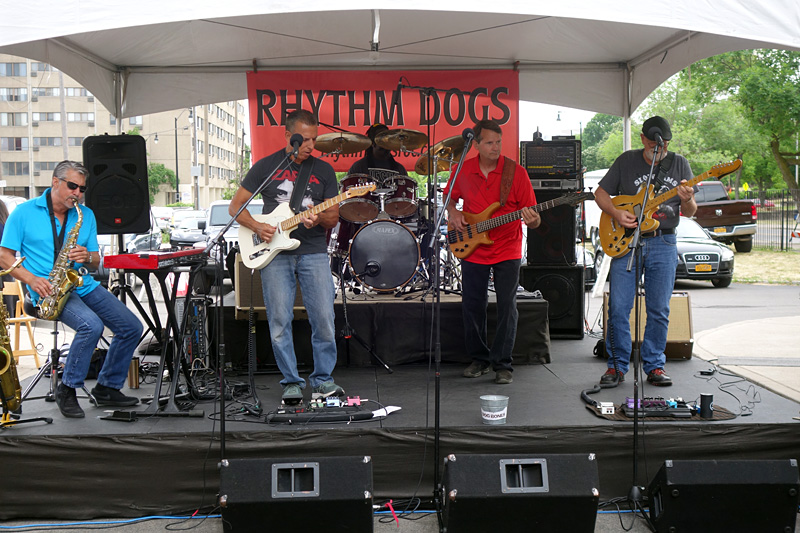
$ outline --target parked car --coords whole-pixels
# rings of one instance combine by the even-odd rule
[[[28,200],[23,197],[16,196],[0,195],[0,199],[5,203],[9,214],[16,208],[16,206]]]
[[[201,222],[205,222],[205,217],[191,217],[184,218],[179,222],[177,226],[173,228],[170,234],[170,245],[177,248],[192,247],[197,243],[206,241],[206,236],[201,227]]]
[[[711,238],[710,233],[694,221],[682,216],[676,232],[679,261],[676,272],[676,279],[703,280],[710,280],[714,287],[721,288],[728,287],[732,281],[734,270],[734,252],[727,246]]]
[[[697,210],[692,218],[709,231],[714,240],[734,245],[737,252],[751,252],[754,236],[757,230],[757,210],[752,200],[743,199],[739,200],[729,200],[727,189],[721,181],[707,181],[696,184],[698,190],[695,196]]]
[[[597,249],[599,246],[599,223],[602,212],[595,201],[587,201],[581,203],[579,207],[580,217],[580,223],[579,227],[587,241],[593,244]],[[585,173],[583,192],[596,192],[600,181],[606,174],[609,169],[600,169]]]
[[[224,227],[231,219],[228,209],[230,204],[230,200],[221,200],[212,202],[207,211],[206,224],[204,231],[207,239],[214,239]],[[239,224],[235,222],[224,234],[225,244],[225,248],[222,252],[222,257],[227,259],[230,250],[238,245],[238,236]],[[252,214],[261,214],[263,207],[263,201],[259,199],[251,202],[246,209]],[[229,273],[226,264],[225,273],[225,277],[229,277]]]
[[[207,212],[206,210],[181,209],[174,211],[172,216],[171,227],[177,227],[182,220],[189,218],[202,218],[206,216]]]

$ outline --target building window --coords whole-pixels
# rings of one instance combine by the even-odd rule
[[[48,171],[50,172],[54,171],[58,163],[59,162],[34,162],[34,170],[38,172],[44,171]]]
[[[0,101],[28,101],[27,88],[0,88]]]
[[[33,122],[60,121],[60,113],[54,112],[43,113],[37,112],[32,112],[32,118]]]
[[[32,95],[38,97],[55,97],[60,96],[60,88],[35,87],[32,90]]]
[[[49,64],[41,62],[31,62],[31,72],[57,72],[57,69]]]
[[[2,162],[2,172],[4,176],[25,176],[29,175],[29,164],[26,162]]]
[[[62,141],[61,137],[33,137],[33,146],[62,146]]]
[[[71,97],[86,97],[91,95],[88,90],[82,87],[68,87],[70,88],[65,88],[65,92],[66,96]]]
[[[67,113],[67,117],[68,122],[94,122],[94,113],[88,112],[90,113]]]
[[[26,126],[28,123],[28,117],[27,113],[21,112],[17,112],[9,113],[3,112],[5,113],[0,113],[0,126]]]
[[[27,68],[26,63],[0,63],[0,76],[27,76]]]
[[[0,140],[0,151],[28,151],[29,148],[28,139],[27,137],[2,137]]]
[[[109,114],[109,124],[112,125],[116,125],[116,118],[113,114]]]
[[[78,147],[82,146],[83,137],[69,137],[68,140],[68,144],[69,146]]]
[[[142,126],[143,124],[142,116],[134,116],[136,117],[131,117],[129,120],[130,125],[133,126]]]

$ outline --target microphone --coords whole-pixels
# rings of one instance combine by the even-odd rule
[[[392,99],[390,105],[390,109],[399,106],[400,95],[403,87],[402,80],[402,76],[398,81],[397,88],[393,94]]]
[[[462,131],[462,136],[467,143],[468,143],[473,140],[475,136],[474,134],[474,130],[471,128],[467,128]]]
[[[292,147],[292,156],[298,156],[300,146],[303,144],[304,140],[303,135],[296,133],[291,136],[290,140],[290,144]]]
[[[375,277],[379,275],[381,271],[381,264],[376,261],[368,261],[365,266],[365,274],[371,277]]]
[[[658,146],[663,146],[664,143],[662,135],[662,130],[656,126],[652,126],[648,131],[647,137],[657,142]]]

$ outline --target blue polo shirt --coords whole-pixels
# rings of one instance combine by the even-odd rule
[[[46,198],[49,188],[41,196],[27,201],[16,207],[9,216],[4,229],[0,246],[19,252],[19,256],[26,258],[22,266],[38,277],[48,278],[54,264],[54,242]],[[84,246],[91,252],[99,251],[97,239],[97,227],[95,215],[90,208],[81,205],[83,219],[76,244]],[[90,274],[83,275],[83,285],[76,289],[78,296],[84,296],[100,285]],[[72,208],[67,212],[65,242],[70,231],[76,224],[78,215],[76,209]],[[37,302],[40,296],[29,288],[33,302]],[[54,216],[56,231],[60,233],[62,224]],[[73,266],[77,270],[83,264],[77,263]]]

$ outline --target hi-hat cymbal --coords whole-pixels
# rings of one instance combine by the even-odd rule
[[[428,141],[427,135],[419,131],[406,129],[392,129],[381,132],[374,138],[377,145],[387,150],[404,151],[413,151],[426,145]]]
[[[429,153],[431,158],[438,158],[435,163],[436,167],[434,171],[439,172],[449,171],[451,167],[460,157],[465,147],[465,141],[462,135],[458,135],[446,139],[436,144],[431,150],[420,157],[415,166],[415,171],[420,174],[427,175],[434,173],[429,170]]]
[[[362,152],[371,146],[372,142],[367,136],[358,133],[342,132],[335,132],[323,134],[318,136],[316,141],[315,148],[321,152],[326,153],[351,154]]]

